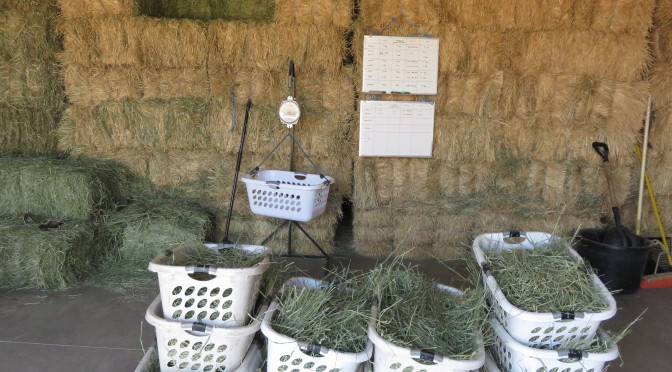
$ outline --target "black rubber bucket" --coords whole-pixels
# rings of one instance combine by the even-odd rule
[[[607,288],[611,291],[615,291],[619,294],[633,293],[639,289],[641,280],[644,273],[652,244],[648,239],[641,237],[638,245],[634,247],[618,248],[602,243],[606,230],[602,229],[583,229],[578,232],[579,240],[577,246],[577,252],[588,261]]]

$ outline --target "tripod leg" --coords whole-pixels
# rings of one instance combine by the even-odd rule
[[[290,222],[289,220],[285,220],[282,224],[277,227],[271,234],[262,241],[259,245],[263,245],[262,246],[270,240],[279,230]]]
[[[300,224],[292,220],[292,224],[296,225],[299,229],[312,243],[327,259],[330,259],[330,257],[321,247],[303,228]]]

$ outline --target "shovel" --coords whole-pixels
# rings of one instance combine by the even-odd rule
[[[595,150],[601,157],[603,161],[603,165],[606,178],[609,195],[613,213],[615,226],[611,229],[606,230],[604,236],[602,243],[609,245],[615,248],[619,248],[636,247],[640,246],[640,238],[629,229],[621,224],[620,210],[616,203],[615,193],[613,187],[613,175],[611,166],[608,158],[609,150],[607,144],[600,142],[593,142],[592,145]]]

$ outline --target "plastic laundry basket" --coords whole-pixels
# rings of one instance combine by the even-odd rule
[[[371,320],[368,329],[369,339],[374,343],[374,372],[400,372],[404,371],[423,372],[459,372],[476,371],[484,365],[485,361],[485,353],[482,341],[480,337],[477,341],[479,345],[476,358],[469,360],[456,360],[419,350],[415,350],[398,346],[382,338],[376,330],[375,326],[378,313],[378,307],[374,304],[371,311]],[[462,292],[452,287],[439,285],[439,288],[449,292],[453,295],[462,295]]]
[[[604,353],[590,353],[578,350],[561,350],[539,349],[524,345],[518,342],[511,337],[497,320],[492,318],[491,325],[496,335],[496,343],[490,349],[494,357],[498,362],[502,372],[601,372],[607,362],[614,360],[618,357],[618,349],[616,345]],[[603,342],[608,340],[608,336],[603,332],[597,333]]]
[[[261,330],[268,340],[267,371],[276,371],[301,372],[305,371],[332,372],[354,372],[362,370],[372,355],[373,345],[369,341],[364,350],[358,353],[349,353],[341,352],[324,347],[302,343],[293,338],[279,333],[272,328],[271,321],[277,308],[277,301],[273,300],[264,318],[261,326]],[[316,289],[328,283],[306,278],[292,278],[287,282],[293,285],[307,288]]]
[[[261,349],[255,340],[250,346],[240,366],[231,372],[256,372],[261,367],[263,360],[262,361]],[[151,366],[159,364],[156,348],[156,344],[148,348],[144,356],[135,370],[135,372],[148,372]]]
[[[616,304],[614,298],[596,275],[592,274],[593,281],[599,296],[607,305],[607,309],[603,311],[594,313],[582,312],[555,312],[541,313],[525,311],[516,307],[508,301],[497,283],[495,276],[485,270],[484,281],[489,293],[489,298],[493,312],[497,319],[514,339],[526,345],[537,347],[552,347],[567,340],[576,338],[585,339],[594,337],[601,322],[610,318],[616,313]],[[541,232],[514,232],[512,233],[500,233],[482,234],[475,239],[472,247],[478,263],[485,269],[488,263],[484,252],[513,249],[532,249],[545,246],[560,239],[550,234]],[[581,261],[580,256],[567,244],[568,251],[577,261]]]
[[[321,215],[325,210],[330,186],[334,181],[333,177],[297,172],[274,170],[259,171],[256,175],[246,174],[241,179],[246,185],[251,211],[255,214],[301,222],[307,222]]]
[[[167,319],[196,322],[196,321],[217,326],[243,326],[249,319],[249,313],[255,303],[263,274],[271,264],[268,256],[257,265],[247,268],[220,268],[204,266],[181,266],[168,264],[168,260],[173,259],[178,263],[183,259],[188,247],[181,247],[173,251],[172,258],[161,254],[149,263],[149,270],[157,273],[158,277],[163,309],[163,316]],[[267,251],[267,247],[244,245],[236,247],[251,253],[262,253]],[[224,245],[212,244],[205,244],[208,248],[217,249]]]
[[[492,359],[488,353],[486,353],[485,362],[484,366],[481,369],[481,371],[486,372],[501,372],[501,371],[494,360]]]
[[[146,312],[146,320],[156,328],[157,351],[162,372],[186,371],[207,372],[221,372],[234,370],[240,366],[250,345],[261,324],[260,319],[268,307],[263,306],[257,315],[257,319],[248,325],[240,327],[216,327],[199,323],[185,323],[165,319],[162,317],[161,300],[160,296],[155,299]]]

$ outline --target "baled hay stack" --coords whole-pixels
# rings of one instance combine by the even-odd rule
[[[132,182],[135,178],[129,171],[119,164],[88,159],[15,158],[3,157],[0,161],[0,214],[4,216],[12,216],[32,213],[52,219],[66,218],[86,220],[125,201],[132,189]]]
[[[140,102],[132,101],[109,101],[94,107],[71,106],[66,111],[59,130],[59,148],[70,150],[84,145],[99,150],[114,150],[124,148],[151,149],[211,149],[210,135],[207,120],[210,105],[206,101],[195,99],[179,99],[175,100],[153,100]]]
[[[134,13],[136,5],[136,0],[58,0],[59,5],[64,18],[97,17],[108,15],[121,15],[128,16]]]
[[[655,118],[650,130],[649,139],[650,146],[647,155],[647,170],[653,190],[656,194],[672,194],[672,180],[665,176],[672,170],[672,162],[670,162],[670,154],[672,154],[672,145],[667,137],[672,125],[672,117],[668,112]]]
[[[587,74],[619,81],[635,81],[640,79],[650,59],[647,40],[644,36],[587,30],[583,31],[562,31],[544,31],[530,33],[524,37],[524,42],[521,46],[520,57],[512,58],[513,66],[522,72],[532,74],[544,72],[557,73]],[[507,52],[512,53],[511,47],[507,47]]]
[[[440,170],[436,167],[437,163],[429,159],[379,158],[364,158],[360,157],[355,160],[355,181],[353,194],[355,207],[359,209],[371,209],[402,204],[410,202],[435,200],[439,192],[439,182]]]
[[[190,20],[161,19],[147,18],[139,21],[141,29],[139,33],[140,43],[140,50],[143,66],[153,68],[196,68],[205,66],[208,52],[208,39],[205,28],[202,23]]]
[[[65,66],[76,65],[85,67],[124,66],[141,66],[140,43],[140,38],[147,37],[141,33],[144,25],[139,18],[118,16],[108,16],[110,17],[66,19],[60,21],[58,29],[63,36],[64,51],[59,54],[59,59]]]
[[[242,70],[230,75],[216,75],[210,77],[210,87],[212,95],[225,98],[230,97],[231,88],[233,87],[236,99],[243,104],[248,98],[252,99],[254,105],[261,106],[278,106],[288,95],[287,71],[263,71],[255,68],[254,70]],[[354,86],[355,75],[353,69],[345,69],[333,74],[320,73],[308,71],[304,72],[297,68],[296,75],[295,100],[303,106],[316,107],[322,107],[328,110],[335,110],[350,111],[354,110],[355,95]]]
[[[625,1],[600,0],[596,1],[592,28],[599,30],[608,30],[619,33],[628,33],[644,37],[647,35],[653,21],[653,12],[656,6],[657,0],[633,0]]]
[[[651,202],[647,194],[643,198],[642,211],[641,230],[640,235],[647,237],[660,237],[661,235]],[[667,194],[663,195],[656,193],[655,196],[658,210],[664,230],[668,234],[672,229],[672,202],[672,195]],[[637,206],[637,198],[635,194],[621,209],[621,213],[623,220],[623,225],[631,227],[636,226]],[[661,263],[663,263],[666,258],[662,256]],[[609,213],[608,216],[611,220],[612,217]],[[657,256],[652,259],[657,259]],[[668,245],[670,243],[668,238]]]
[[[499,121],[489,119],[457,114],[458,115],[439,115],[435,116],[434,130],[433,159],[461,164],[466,162],[471,163],[479,161],[487,163],[496,159],[496,150],[501,140],[501,131],[506,129]]]
[[[202,176],[212,171],[223,155],[217,153],[213,151],[201,150],[187,150],[173,149],[165,152],[156,152],[151,155],[148,164],[149,178],[155,183],[159,185],[175,185],[186,184],[197,181]]]
[[[500,100],[504,98],[502,94],[502,90],[504,81],[504,73],[500,71],[490,75],[445,75],[439,80],[443,80],[438,87],[438,94],[434,97],[437,103],[436,109],[438,112],[451,113],[463,113],[480,117],[496,117],[499,113]]]
[[[368,28],[372,32],[382,32],[386,26],[393,22],[393,19],[401,19],[402,11],[402,0],[361,0],[359,3],[359,14],[364,27]]]
[[[39,229],[37,223],[24,225],[21,217],[0,219],[0,278],[0,287],[7,288],[30,288],[50,290],[62,290],[77,284],[83,280],[96,266],[102,255],[102,251],[94,241],[94,230],[90,222],[68,221],[58,228],[43,231]]]
[[[208,24],[208,48],[202,48],[208,52],[208,66],[215,71],[227,67],[237,70],[247,70],[260,69],[266,71],[287,71],[288,60],[293,59],[298,70],[306,71],[310,70],[331,73],[336,73],[341,69],[346,50],[346,28],[328,27],[304,24],[292,26],[289,33],[286,25],[272,24],[254,24],[219,22],[215,21]]]
[[[466,210],[471,203],[470,198],[474,195],[479,195],[483,193],[496,182],[497,172],[496,163],[488,162],[473,162],[456,165],[452,162],[437,162],[436,168],[438,169],[439,185],[439,195],[443,196],[448,195],[452,195],[465,204]],[[458,207],[459,210],[463,209]]]
[[[513,4],[506,4],[503,2],[483,0],[476,1],[460,2],[461,1],[446,3],[447,13],[454,18],[454,22],[462,26],[475,29],[496,30],[504,30],[526,26],[525,24],[517,24],[516,10],[517,6],[528,3],[524,0]],[[546,20],[550,23],[554,21],[550,19]]]
[[[94,279],[95,283],[123,290],[155,280],[155,276],[146,270],[149,261],[167,249],[185,245],[200,244],[207,239],[212,228],[211,217],[198,203],[174,192],[166,192],[159,190],[148,184],[142,184],[135,199],[124,208],[108,215],[101,226],[116,249],[108,251],[99,273]]]
[[[325,26],[349,27],[352,21],[353,9],[353,2],[349,0],[305,0],[301,1],[289,0],[275,0],[275,14],[274,19],[277,24],[289,25],[304,24],[309,24]]]
[[[151,152],[135,149],[123,149],[108,151],[99,151],[98,149],[91,147],[77,147],[70,150],[70,154],[74,156],[80,156],[111,161],[122,164],[128,168],[133,172],[140,176],[148,176],[148,163],[151,156]]]
[[[650,78],[651,94],[653,103],[656,109],[664,109],[672,106],[672,63],[657,63],[651,68]]]
[[[101,103],[112,100],[122,100],[127,99],[134,100],[138,100],[142,98],[142,84],[141,73],[139,69],[135,67],[82,67],[74,65],[64,68],[63,75],[66,94],[70,103],[82,106],[94,106]]]
[[[451,214],[441,211],[436,219],[433,248],[429,253],[432,257],[444,260],[457,259],[470,246],[474,236],[473,227],[475,223],[475,218],[473,213],[467,214]]]
[[[250,22],[267,22],[273,19],[273,13],[274,7],[273,0],[226,1],[198,0],[163,0],[159,15],[163,18],[180,18],[204,20],[213,20],[217,19],[232,20],[242,20]]]
[[[7,105],[0,105],[0,154],[14,154],[35,155],[52,153],[56,150],[57,138],[55,134],[58,124],[55,119],[60,111],[60,107],[56,107],[51,110],[40,110],[30,107],[19,108]]]
[[[149,69],[142,69],[143,99],[163,99],[165,100],[183,98],[206,98],[210,96],[207,70],[204,67],[200,68]]]

